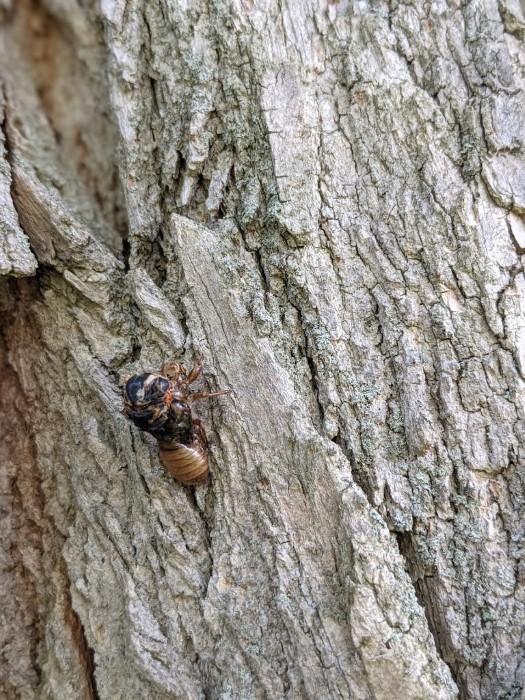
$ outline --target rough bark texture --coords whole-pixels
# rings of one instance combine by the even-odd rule
[[[5,438],[0,448],[0,696],[12,698],[201,698],[504,699],[520,699],[525,680],[524,460],[525,280],[523,273],[525,194],[525,23],[517,0],[430,3],[243,0],[87,0],[1,1],[0,259],[2,320],[0,418]],[[208,385],[233,388],[234,400],[221,399],[199,409],[214,441],[209,484],[193,489],[175,483],[160,466],[154,441],[136,431],[120,412],[123,374],[157,368],[170,356],[190,363],[202,349]]]

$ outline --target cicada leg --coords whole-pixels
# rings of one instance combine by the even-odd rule
[[[202,368],[203,355],[202,352],[198,352],[197,355],[198,359],[197,362],[190,371],[187,377],[186,383],[188,385],[194,382],[199,376],[201,374]]]
[[[204,427],[202,423],[199,419],[193,418],[193,427],[194,435],[201,445],[206,451],[209,451],[209,445],[206,433]]]
[[[216,392],[197,392],[188,394],[187,401],[192,402],[213,397],[232,394],[232,390],[223,390]]]

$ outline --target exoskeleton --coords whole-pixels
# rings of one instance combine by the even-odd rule
[[[209,448],[205,430],[201,421],[192,415],[190,404],[197,400],[230,394],[231,390],[223,390],[216,392],[190,392],[189,387],[201,373],[202,365],[198,362],[187,375],[183,365],[175,361],[165,363],[159,373],[145,373],[126,377],[124,395],[125,403],[123,411],[138,428],[151,434],[158,440],[160,459],[167,470],[178,480],[187,485],[201,483],[208,478],[208,456]]]

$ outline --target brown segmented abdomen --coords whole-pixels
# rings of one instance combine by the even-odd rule
[[[171,445],[164,443],[159,445],[161,462],[164,466],[176,479],[185,484],[195,484],[205,482],[208,476],[208,455],[207,451],[197,439],[189,446],[175,443]]]

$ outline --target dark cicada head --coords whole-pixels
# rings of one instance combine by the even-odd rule
[[[125,405],[124,412],[139,429],[154,434],[162,429],[169,417],[169,403],[164,400],[170,388],[169,380],[165,376],[151,373],[145,373],[138,375],[133,375],[127,379],[124,392]]]

